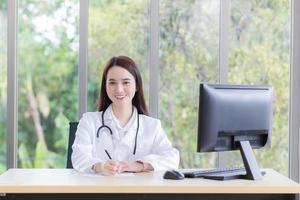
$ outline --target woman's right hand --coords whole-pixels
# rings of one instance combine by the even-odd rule
[[[107,162],[101,163],[96,163],[94,166],[94,170],[97,172],[101,173],[103,175],[108,176],[112,176],[119,172],[120,165],[118,161],[110,160],[105,161]]]

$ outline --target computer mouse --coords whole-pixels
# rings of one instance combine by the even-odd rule
[[[169,170],[165,172],[163,178],[166,179],[180,180],[184,179],[184,174],[178,171],[174,170]]]

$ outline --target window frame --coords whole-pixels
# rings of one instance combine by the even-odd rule
[[[300,2],[296,0],[291,0],[291,21],[292,25],[291,36],[290,66],[290,95],[289,118],[289,177],[295,181],[300,182],[300,121],[300,68],[299,70],[300,62]]]

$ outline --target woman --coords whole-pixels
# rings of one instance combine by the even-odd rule
[[[111,58],[106,65],[103,73],[98,106],[98,112],[91,112],[85,113],[79,122],[73,147],[72,160],[73,167],[77,170],[83,172],[96,172],[105,175],[113,175],[120,172],[136,172],[164,170],[177,168],[179,163],[179,154],[177,150],[173,148],[162,128],[159,120],[149,117],[144,98],[142,80],[140,73],[134,61],[128,57],[122,56]]]

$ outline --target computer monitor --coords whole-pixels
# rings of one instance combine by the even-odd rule
[[[240,150],[246,171],[245,179],[261,179],[262,176],[253,153],[252,148],[261,148],[265,146],[269,146],[270,142],[272,126],[272,119],[273,113],[272,109],[273,95],[273,90],[271,86],[241,85],[217,84],[200,84],[198,124],[198,131],[197,152],[215,152],[236,150]]]

